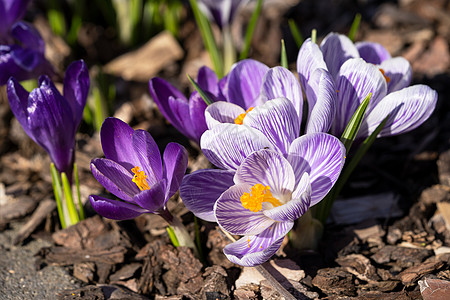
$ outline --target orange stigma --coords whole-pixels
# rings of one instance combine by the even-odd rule
[[[386,83],[389,83],[391,79],[389,79],[391,78],[385,75],[385,71],[383,69],[379,68],[380,71],[384,77],[386,81]]]
[[[257,212],[261,211],[263,202],[267,202],[271,204],[275,207],[277,207],[281,205],[280,201],[272,196],[269,186],[265,186],[259,183],[254,185],[251,189],[251,193],[244,193],[240,198],[242,204],[244,208],[248,209],[253,212]]]
[[[131,170],[134,174],[132,181],[138,186],[141,191],[144,190],[148,190],[151,188],[148,186],[147,179],[146,181],[147,176],[144,171],[140,171],[140,167],[136,166],[136,167],[131,169]]]
[[[245,119],[246,114],[252,110],[253,110],[253,107],[250,107],[246,112],[241,114],[236,118],[235,119],[235,124],[242,125],[243,123],[244,117]]]

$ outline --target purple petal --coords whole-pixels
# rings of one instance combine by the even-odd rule
[[[351,40],[347,36],[340,34],[333,33],[329,33],[324,39],[321,44],[320,48],[323,53],[323,56],[326,63],[329,71],[333,78],[337,78],[339,71],[341,67],[348,59],[355,58],[359,58],[359,53],[357,49]]]
[[[211,169],[207,169],[203,170],[199,170],[191,174],[184,176],[180,189],[180,195],[186,207],[198,217],[209,222],[217,222],[213,212],[214,205],[215,203],[222,193],[234,184],[233,178],[235,173],[234,171]]]
[[[273,196],[283,203],[288,200],[286,197],[290,197],[290,193],[294,190],[295,184],[295,176],[292,168],[288,161],[280,154],[270,150],[264,149],[252,153],[245,159],[237,171],[234,179],[237,184],[246,184],[252,186],[258,184],[262,184],[265,186],[269,186]]]
[[[23,48],[28,48],[32,49],[37,53],[44,54],[45,50],[45,43],[42,38],[39,32],[30,24],[26,22],[21,21],[14,24],[11,29],[11,33],[14,37],[16,39],[21,42]]]
[[[303,109],[303,96],[302,92],[301,87],[296,77],[288,69],[281,67],[274,67],[267,72],[263,79],[263,83],[261,91],[261,97],[263,102],[277,98],[286,98],[291,101],[297,113],[299,121],[301,122],[302,115]]]
[[[23,18],[26,12],[28,4],[29,4],[30,0],[15,0],[11,1],[1,1],[2,3],[2,7],[5,12],[5,14],[0,15],[5,19],[4,22],[9,25],[8,28],[14,23],[19,20]]]
[[[299,51],[297,59],[297,71],[299,76],[300,82],[304,90],[305,90],[312,73],[319,68],[323,69],[328,70],[321,51],[318,45],[312,42],[309,37],[302,45]]]
[[[388,89],[388,93],[400,90],[406,87],[411,83],[412,77],[412,69],[410,64],[407,60],[402,57],[396,57],[391,59],[385,60],[379,67],[385,72],[385,76],[387,76],[390,80],[387,85]]]
[[[367,115],[358,133],[358,137],[366,137],[371,134],[382,121],[389,113],[389,117],[385,126],[380,133],[378,137],[395,135],[413,130],[427,120],[434,110],[437,102],[437,92],[433,90],[429,87],[424,85],[415,85],[390,94],[380,101],[376,107]]]
[[[132,201],[133,196],[140,191],[136,184],[132,181],[133,177],[130,171],[126,169],[121,165],[109,159],[93,159],[91,163],[91,170],[94,176],[100,184],[104,186],[108,191],[116,196],[121,199],[128,201]]]
[[[297,197],[292,199],[285,204],[284,205],[267,210],[264,211],[264,214],[268,217],[274,220],[279,222],[283,222],[294,221],[300,217],[309,209],[311,200],[311,188],[309,180],[309,175],[306,173],[304,173],[305,180],[301,179],[302,185],[307,185],[307,189]]]
[[[280,247],[285,235],[292,229],[294,222],[283,222],[281,223],[276,223],[265,231],[255,236],[246,236],[235,242],[224,247],[224,253],[230,261],[239,265],[250,267],[259,265],[270,259]]]
[[[122,165],[130,172],[131,169],[139,165],[140,161],[132,145],[132,138],[134,131],[129,125],[117,118],[107,118],[103,123],[101,130],[101,143],[105,157]]]
[[[205,132],[208,128],[205,117],[205,111],[208,106],[197,91],[191,94],[189,101],[189,111],[192,127],[192,132],[195,137],[195,141],[199,144],[201,135]]]
[[[213,19],[220,28],[229,26],[234,18],[239,6],[247,2],[249,0],[202,0],[198,2],[199,8],[209,17],[207,18]]]
[[[387,89],[386,80],[377,66],[365,62],[359,58],[354,59],[350,59],[343,64],[339,74],[339,78],[337,84],[338,95],[337,98],[337,108],[335,120],[332,130],[333,134],[337,136],[341,135],[354,113],[365,98],[371,93],[373,94],[366,112],[369,112],[376,104],[381,99],[386,95]]]
[[[335,137],[325,133],[314,133],[305,135],[300,137],[293,142],[289,151],[288,160],[291,164],[294,171],[296,180],[299,181],[302,177],[304,172],[308,173],[310,177],[312,193],[311,196],[311,207],[323,199],[332,187],[338,178],[344,164],[345,152],[345,146]]]
[[[190,139],[196,140],[196,136],[195,136],[189,109],[189,103],[185,99],[170,97],[168,99],[169,106],[172,108],[172,113],[175,119],[178,120],[182,127],[182,130],[176,127],[183,134]]]
[[[208,106],[205,111],[205,116],[207,125],[209,129],[213,128],[216,125],[222,123],[229,123],[234,124],[237,117],[241,114],[245,113],[244,109],[237,105],[232,103],[221,101],[213,103]]]
[[[113,200],[94,195],[88,197],[92,206],[96,212],[102,216],[110,219],[119,220],[125,220],[132,219],[148,211],[136,205],[116,200]]]
[[[161,181],[151,186],[149,190],[144,190],[134,196],[132,201],[148,211],[153,213],[157,213],[164,207],[166,202],[165,193],[165,186],[166,186],[165,182]]]
[[[390,54],[381,44],[373,42],[359,42],[355,44],[355,45],[358,50],[360,57],[364,59],[366,62],[371,63],[377,65],[382,63],[382,62],[391,58]]]
[[[246,59],[234,64],[228,76],[228,101],[238,105],[245,109],[247,109],[258,104],[259,104],[259,99],[263,78],[265,74],[269,69],[267,66],[257,61],[250,59]]]
[[[257,212],[253,212],[243,207],[240,199],[243,194],[251,192],[251,186],[246,184],[239,184],[231,187],[222,194],[216,202],[214,206],[214,213],[218,223],[223,229],[232,234],[243,235],[252,235],[260,233],[272,225],[274,221],[264,215],[263,210]]]
[[[220,91],[219,90],[219,81],[217,76],[215,72],[206,66],[202,66],[198,71],[197,80],[198,85],[205,91],[207,91],[211,93],[216,96],[218,96]]]
[[[316,69],[312,75],[306,89],[307,101],[308,99],[309,115],[305,133],[328,132],[334,120],[336,110],[337,94],[335,85],[330,73],[323,69]]]
[[[254,151],[266,148],[273,149],[272,145],[266,137],[260,131],[244,125],[228,124],[219,124],[214,127],[203,134],[201,140],[201,149],[210,162],[222,169],[227,169],[236,170],[238,167],[247,156]]]
[[[300,130],[300,121],[292,102],[284,98],[279,98],[267,102],[264,104],[256,107],[246,115],[242,124],[256,129],[262,132],[266,137],[281,153],[286,154],[292,141],[299,136]]]
[[[184,175],[186,171],[188,160],[188,154],[185,148],[177,143],[169,143],[166,147],[163,156],[164,166],[164,175],[163,177],[167,179],[166,199],[168,199],[174,195],[178,190],[181,183]]]
[[[10,106],[13,113],[23,128],[26,133],[36,142],[35,138],[31,134],[29,128],[27,119],[28,115],[27,110],[29,93],[18,83],[16,79],[10,78],[7,85],[7,92]]]
[[[83,111],[86,104],[90,84],[89,77],[89,72],[83,60],[79,60],[74,62],[70,64],[66,71],[64,81],[64,89],[63,93],[69,104],[70,104],[74,114],[74,121],[77,128],[83,116]]]
[[[147,131],[141,130],[137,130],[133,132],[132,141],[132,148],[139,160],[139,164],[135,165],[140,167],[142,172],[143,170],[147,176],[147,182],[150,187],[163,179],[163,173],[162,162],[159,149],[156,143],[151,135]]]

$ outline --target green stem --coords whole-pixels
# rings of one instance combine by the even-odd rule
[[[77,191],[77,197],[78,201],[79,211],[80,220],[84,220],[85,218],[84,209],[81,201],[81,197],[80,190],[78,172],[76,163],[74,163],[75,182],[75,183]]]
[[[71,186],[67,177],[65,173],[63,172],[62,171],[61,176],[66,204],[71,224],[69,225],[73,225],[79,222],[79,217],[73,199],[72,193]]]
[[[229,72],[232,66],[236,61],[236,51],[234,47],[231,32],[231,26],[227,26],[222,29],[223,38],[223,43],[224,65],[224,70],[225,74]]]
[[[58,214],[62,229],[66,228],[66,225],[64,216],[64,212],[61,199],[62,197],[62,192],[60,178],[59,172],[57,171],[55,166],[54,163],[51,163],[51,170],[52,182],[55,199],[57,204],[57,208]]]
[[[168,210],[164,210],[164,211],[160,213],[161,217],[162,217],[167,221],[176,237],[179,246],[185,246],[193,249],[194,253],[199,258],[199,254],[191,237],[189,233],[185,227],[177,217],[172,215]]]

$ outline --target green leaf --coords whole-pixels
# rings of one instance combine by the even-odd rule
[[[281,66],[287,69],[288,67],[288,63],[286,51],[284,40],[282,38],[281,43]]]
[[[66,174],[62,171],[61,176],[62,182],[65,199],[69,216],[70,220],[72,226],[73,225],[79,222],[79,218],[78,213],[73,200],[72,192],[70,184]]]
[[[297,25],[293,19],[289,19],[288,22],[290,30],[295,42],[299,49],[302,45],[304,40],[302,35]]]
[[[348,36],[353,42],[355,41],[355,37],[357,32],[358,31],[361,19],[361,15],[362,14],[358,13],[356,14],[350,29],[349,32]]]
[[[189,0],[191,5],[192,10],[201,34],[206,49],[210,55],[211,59],[213,63],[215,72],[219,78],[222,78],[224,74],[223,68],[223,64],[221,56],[218,49],[217,44],[214,38],[209,21],[206,17],[200,10],[197,3],[197,0]]]
[[[66,228],[66,225],[64,216],[64,212],[61,199],[62,199],[62,191],[59,172],[57,171],[55,166],[54,163],[51,163],[51,172],[53,189],[55,198],[57,205],[57,210],[62,229]]]
[[[166,227],[166,229],[169,235],[169,237],[172,243],[175,247],[179,247],[180,245],[180,244],[174,231],[172,227],[171,226],[167,226],[169,227]]]
[[[346,149],[346,153],[348,154],[352,144],[359,130],[367,108],[369,104],[370,100],[372,96],[372,93],[369,93],[366,97],[361,103],[358,108],[353,115],[346,127],[343,134],[342,133],[341,141],[344,145]]]
[[[248,53],[250,48],[251,42],[256,25],[257,22],[261,12],[263,0],[258,0],[256,7],[252,15],[247,28],[245,36],[243,49],[240,54],[239,59],[240,60],[246,59],[248,57]]]
[[[81,200],[81,196],[80,192],[79,181],[77,165],[78,164],[74,163],[74,167],[75,183],[77,191],[77,195],[79,211],[80,220],[84,220],[85,218],[83,206]]]
[[[194,81],[190,75],[187,75],[189,80],[192,84],[196,90],[200,95],[207,105],[209,105],[213,103],[214,102],[200,86]]]

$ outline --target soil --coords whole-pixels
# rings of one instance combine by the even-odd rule
[[[205,260],[199,261],[189,248],[175,248],[170,242],[163,219],[154,215],[142,215],[134,220],[117,222],[99,217],[92,209],[87,198],[90,194],[108,194],[89,172],[90,159],[103,156],[98,135],[84,122],[78,134],[76,159],[80,174],[81,192],[87,215],[86,220],[64,230],[59,227],[53,197],[48,155],[28,138],[12,115],[3,88],[0,110],[0,299],[273,299],[288,298],[265,273],[269,273],[296,299],[450,299],[450,62],[450,0],[353,1],[345,0],[288,1],[266,0],[253,41],[251,56],[271,66],[279,64],[279,38],[285,38],[291,70],[295,71],[297,48],[288,30],[287,19],[294,19],[306,38],[312,29],[317,28],[319,40],[330,31],[347,33],[356,11],[362,14],[362,23],[356,39],[380,42],[394,56],[403,56],[411,62],[414,76],[412,84],[427,84],[438,92],[439,98],[435,112],[422,126],[407,134],[377,140],[356,169],[335,205],[317,250],[296,250],[286,241],[271,261],[258,268],[243,268],[228,261],[222,253],[223,246],[230,242],[213,223],[200,222],[200,232]],[[151,59],[153,51],[162,51],[154,44],[145,49],[147,56],[119,45],[106,34],[107,30],[92,32],[93,24],[84,24],[82,28],[81,52],[93,72],[96,64],[109,65],[109,78],[117,88],[116,101],[111,112],[134,127],[149,130],[162,150],[168,142],[176,141],[186,147],[189,153],[188,172],[210,166],[197,147],[191,143],[164,120],[148,93],[147,79],[157,75],[165,78],[184,91],[190,89],[185,73],[195,77],[197,68],[209,62],[192,17],[186,7],[179,41],[163,35],[163,44],[181,48],[157,57],[165,62],[157,66],[125,74],[114,59],[127,51],[128,59]],[[49,32],[45,42],[55,53],[49,58],[55,65],[62,66],[79,54]],[[194,232],[194,218],[176,194],[169,202],[169,210],[180,217],[190,232]],[[233,33],[238,40],[246,19],[251,12],[251,6],[243,9],[233,25]],[[48,25],[41,14],[37,13],[30,17],[41,32],[48,32]],[[109,55],[100,56],[106,48]]]

